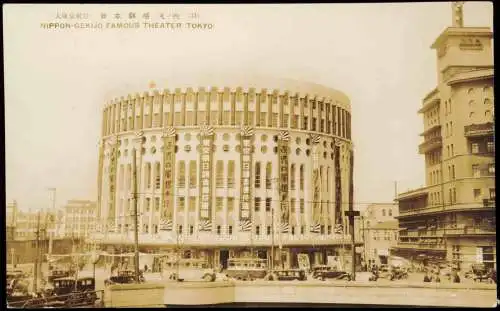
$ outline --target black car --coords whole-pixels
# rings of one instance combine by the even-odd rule
[[[304,270],[296,269],[280,269],[278,270],[274,270],[270,272],[267,278],[269,280],[286,281],[290,281],[294,280],[303,281],[307,280],[307,276]]]
[[[119,271],[117,275],[116,276],[112,276],[104,281],[104,283],[106,286],[114,284],[128,284],[135,283],[135,271],[127,270],[122,270],[124,271]],[[140,283],[145,281],[144,277],[142,273],[140,273],[139,278]]]

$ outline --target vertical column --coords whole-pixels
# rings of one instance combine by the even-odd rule
[[[329,134],[331,134],[331,127],[329,126],[330,118],[330,103],[328,99],[328,102],[325,102],[325,116],[326,114],[325,123],[325,131]]]
[[[304,103],[307,101],[307,96],[306,98],[302,100],[298,97],[300,108],[299,106],[300,112],[299,123],[298,127],[299,129],[303,129],[303,128],[305,113]],[[299,96],[298,93],[297,96]]]
[[[272,127],[273,110],[274,102],[274,94],[272,93],[267,95],[267,101],[268,111],[267,116],[268,120],[267,120],[269,128],[270,127]]]
[[[245,126],[247,126],[249,122],[248,121],[248,92],[245,92],[244,95],[244,116],[243,121]]]
[[[214,129],[210,125],[206,124],[201,126],[200,133],[200,143],[201,147],[200,158],[200,178],[199,182],[200,196],[200,200],[199,231],[212,231],[213,227],[211,219],[212,219],[212,204],[211,199],[212,195],[213,173],[213,149]]]
[[[289,143],[290,137],[288,131],[281,131],[278,137],[278,152],[279,182],[280,216],[280,232],[284,233],[288,233],[290,224],[289,195]]]
[[[231,125],[235,125],[236,106],[236,96],[235,92],[231,92],[230,94],[231,108]]]
[[[186,118],[186,93],[184,92],[177,94],[180,95],[182,99],[181,108],[181,123],[184,127],[187,123]]]
[[[97,212],[97,216],[98,220],[102,221],[102,207],[102,186],[103,182],[102,178],[103,168],[104,160],[103,162],[104,152],[104,143],[101,138],[101,140],[99,143],[98,167],[98,177],[97,181],[98,189]]]
[[[244,126],[241,130],[241,139],[240,137],[241,144],[240,161],[241,165],[240,174],[240,194],[241,192],[239,217],[240,223],[240,231],[245,231],[243,232],[251,231],[253,226],[251,209],[252,203],[252,182],[251,184],[252,176],[252,152],[254,129],[248,126]]]
[[[293,122],[295,122],[295,105],[296,97],[292,95],[292,96],[289,97],[289,113],[290,119],[289,124],[290,122],[290,128],[293,128]],[[295,128],[300,128],[296,126],[299,124],[296,124]]]
[[[205,120],[206,119],[205,121],[207,125],[211,124],[211,92],[206,92],[205,96],[206,96]]]
[[[175,194],[174,185],[174,178],[176,170],[175,163],[176,130],[172,127],[166,127],[162,135],[164,147],[163,150],[163,172],[162,195],[162,206],[159,230],[164,231],[172,231],[174,223],[173,211]]]
[[[200,125],[198,124],[203,122],[198,122],[198,99],[199,97],[198,92],[195,92],[194,95],[194,125]]]
[[[128,130],[135,130],[136,126],[135,127],[136,113],[136,104],[140,97],[141,96],[137,93],[134,98],[132,104],[132,115],[130,129]]]
[[[320,209],[321,183],[321,177],[319,166],[319,152],[320,136],[317,134],[311,134],[310,138],[312,145],[312,157],[313,163],[312,174],[313,194],[312,205],[311,203],[312,209],[311,213],[312,215],[312,220],[313,230],[310,231],[317,233],[320,232],[321,221],[320,216],[321,216]]]
[[[309,130],[313,131],[313,121],[314,117],[313,110],[313,105],[314,99],[310,100],[309,99],[307,96],[306,99],[307,97],[306,101],[308,101],[309,113]]]
[[[142,129],[145,127],[144,122],[144,118],[145,102],[148,101],[149,101],[149,94],[144,92],[140,98],[140,109],[139,124],[139,128],[137,129]]]
[[[279,96],[279,100],[280,99],[278,103],[279,107],[279,111],[278,120],[279,118],[278,126],[282,128],[284,127],[284,105],[285,95],[283,95]]]
[[[174,93],[170,93],[169,95],[168,93],[168,100],[170,107],[170,112],[169,117],[168,126],[173,126],[174,122],[174,118],[175,108],[174,110],[175,104],[174,97]]]
[[[217,99],[218,105],[218,123],[219,125],[223,125],[223,94],[225,93],[221,92],[218,92],[218,101]]]
[[[261,111],[260,102],[260,93],[256,93],[256,106],[255,110],[256,118],[256,127],[262,126],[260,122],[260,115]]]
[[[335,140],[334,162],[335,174],[335,223],[336,231],[338,228],[343,230],[343,215],[342,194],[341,176],[340,161],[340,144],[337,143],[337,140]]]
[[[163,112],[164,102],[164,93],[160,93],[162,94],[158,94],[158,102],[160,107],[159,108],[160,119],[159,122],[159,127],[164,127],[164,125],[166,122],[164,119],[164,114],[163,116],[164,110]]]
[[[153,128],[154,114],[154,107],[157,102],[158,98],[157,90],[156,92],[155,90],[152,96],[149,96],[149,114],[150,116],[148,122],[148,126],[149,128]]]
[[[136,154],[138,158],[136,165],[137,166],[132,168],[132,172],[136,171],[137,178],[135,186],[131,189],[136,189],[138,193],[141,193],[144,189],[141,182],[143,174],[142,175],[143,159],[143,152],[142,152],[144,141],[144,135],[142,131],[135,132],[135,137],[133,140],[134,147],[136,150]],[[144,197],[137,194],[133,194],[137,197],[135,204],[137,204],[137,210],[143,210],[143,200],[138,199]],[[140,221],[139,225],[141,229],[143,225],[142,221],[142,217],[138,218]],[[128,223],[134,223],[132,218],[132,221]]]

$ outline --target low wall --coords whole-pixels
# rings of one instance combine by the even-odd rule
[[[136,307],[165,307],[164,300],[164,291],[165,286],[163,284],[149,283],[145,283],[143,284],[116,284],[106,287],[104,294],[104,306],[113,308]]]
[[[414,284],[388,284],[337,282],[306,283],[297,281],[291,282],[275,281],[277,282],[256,281],[254,282],[221,282],[207,283],[203,282],[193,283],[167,283],[165,287],[165,296],[164,304],[169,305],[204,305],[230,303],[306,303],[329,304],[365,304],[406,306],[455,307],[491,307],[496,306],[496,285],[484,284],[446,284],[434,283],[426,284],[422,283]]]

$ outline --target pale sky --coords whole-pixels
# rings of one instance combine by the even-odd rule
[[[355,203],[362,205],[371,202],[391,202],[394,198],[394,181],[398,182],[399,192],[424,185],[424,162],[418,151],[423,124],[421,116],[417,114],[422,98],[436,86],[436,53],[429,47],[440,33],[451,24],[451,6],[449,2],[436,3],[358,4],[185,5],[4,5],[4,24],[6,147],[6,202],[16,200],[23,210],[50,206],[49,186],[57,188],[57,207],[71,199],[97,199],[98,145],[103,105],[107,95],[123,96],[127,93],[112,93],[115,89],[134,84],[139,86],[129,92],[146,91],[151,78],[176,76],[203,75],[210,72],[247,73],[300,80],[326,85],[344,93],[351,99],[353,140],[355,147]],[[181,14],[181,22],[188,21],[185,15],[197,10],[201,22],[215,24],[212,30],[127,29],[79,30],[50,30],[41,28],[39,23],[54,21],[58,12],[88,13],[91,20],[99,23],[101,11],[111,15],[119,11],[125,21],[131,11],[142,21],[142,13],[149,12],[153,21],[161,21],[159,14]],[[465,26],[493,26],[493,8],[490,2],[466,2],[464,6]],[[167,87],[175,88],[175,81],[170,81]]]

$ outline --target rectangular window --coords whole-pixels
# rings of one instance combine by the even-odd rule
[[[221,233],[221,227],[219,224],[216,228],[217,235],[220,235]]]
[[[282,127],[286,127],[284,128],[288,127],[289,119],[289,114],[283,114]]]
[[[223,111],[223,124],[226,125],[230,125],[230,118],[231,114],[230,111]]]
[[[195,226],[191,225],[189,227],[189,234],[192,235],[193,235],[194,231],[194,227]]]
[[[182,234],[183,230],[183,226],[181,225],[179,225],[178,228],[178,233],[181,234]]]
[[[228,164],[228,168],[227,183],[228,188],[234,188],[235,184],[235,161],[233,160],[229,160]]]
[[[255,231],[256,229],[255,233],[256,235],[260,235],[260,226],[256,226]]]
[[[156,197],[154,200],[154,207],[155,211],[157,211],[158,212],[160,208],[160,198]]]
[[[490,188],[489,191],[489,196],[491,200],[495,200],[496,195],[495,188]]]
[[[260,205],[261,201],[260,197],[256,197],[254,200],[255,208],[255,212],[259,212],[260,210]]]
[[[243,112],[239,111],[237,111],[235,115],[235,120],[236,124],[243,124]]]
[[[228,227],[228,234],[231,235],[233,234],[233,227],[234,226],[230,225]]]
[[[290,211],[293,213],[297,212],[296,211],[296,199],[294,198],[292,198],[290,202]]]
[[[472,173],[473,177],[480,177],[481,175],[480,169],[479,165],[475,164],[476,165],[472,165]]]
[[[271,234],[271,226],[267,226],[267,233],[266,231],[267,235],[269,235]]]
[[[312,126],[311,130],[314,131],[316,131],[317,124],[317,120],[314,116],[312,119]]]
[[[185,186],[185,162],[183,161],[179,161],[179,169],[177,185],[180,188],[184,188]]]
[[[332,232],[332,227],[333,226],[329,225],[327,227],[327,233],[329,236]]]
[[[218,211],[222,211],[223,207],[223,197],[216,197],[216,210]]]
[[[200,111],[199,109],[198,114],[197,123],[199,124],[203,124],[206,120],[206,115],[205,111]]]
[[[230,211],[230,213],[234,211],[234,197],[228,197],[227,200],[227,207],[229,213]]]
[[[265,127],[266,125],[266,112],[261,112],[260,115],[260,125],[261,127]]]
[[[272,127],[278,127],[278,113],[272,113]]]
[[[191,212],[195,212],[196,210],[196,197],[192,196],[190,197],[189,198],[189,211]]]
[[[291,234],[294,235],[295,235],[295,226],[292,226],[291,229]]]
[[[181,112],[175,112],[174,116],[175,120],[174,121],[176,126],[178,126],[182,125],[181,118]]]
[[[261,166],[260,162],[256,162],[255,167],[255,188],[260,188],[261,180]]]
[[[211,119],[211,124],[216,125],[218,125],[218,111],[211,111],[210,117]]]
[[[303,116],[303,121],[302,128],[300,129],[304,130],[307,130],[308,128],[308,118],[307,116]]]
[[[266,212],[270,212],[271,210],[271,205],[272,199],[270,198],[266,198]]]
[[[298,125],[299,120],[299,116],[297,115],[293,115],[292,121],[291,123],[291,127],[292,129],[296,129]]]
[[[301,226],[300,231],[301,234],[304,234],[305,230],[305,226]]]
[[[304,214],[305,204],[304,199],[300,199],[300,213],[303,214]]]
[[[472,143],[471,146],[471,151],[474,155],[475,154],[479,153],[479,144],[477,143]]]
[[[224,176],[223,160],[218,160],[216,164],[216,187],[219,188],[223,188]]]
[[[495,146],[493,141],[488,141],[487,144],[487,152],[490,153],[494,153],[495,151]]]
[[[195,160],[191,160],[193,161],[190,161],[189,174],[189,187],[192,188],[196,188],[197,180],[197,165]]]
[[[178,203],[177,205],[179,206],[177,206],[180,211],[184,210],[185,206],[185,198],[183,197],[178,197]]]
[[[494,163],[490,163],[489,165],[488,163],[488,172],[489,174],[493,174],[494,176],[495,172],[495,165]]]
[[[253,126],[255,123],[254,117],[255,113],[251,111],[249,111],[248,114],[248,125]]]

